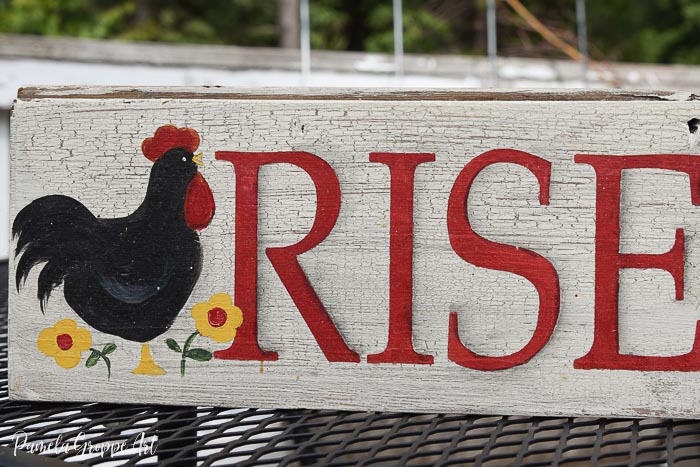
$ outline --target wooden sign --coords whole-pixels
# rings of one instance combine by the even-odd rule
[[[507,414],[699,417],[700,413],[700,154],[697,129],[700,107],[695,95],[619,92],[524,92],[174,89],[57,88],[21,90],[12,115],[11,196],[12,239],[8,386],[14,399],[127,402],[267,407]]]

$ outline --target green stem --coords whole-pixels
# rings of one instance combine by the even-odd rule
[[[103,359],[106,365],[108,372],[108,381],[111,377],[111,366],[109,358],[101,352],[101,351],[91,347],[89,350],[95,353],[102,359]]]
[[[184,344],[182,351],[182,355],[180,368],[181,372],[181,377],[184,377],[185,372],[186,360],[186,355],[188,351],[190,346],[195,338],[200,334],[196,331],[188,337]]]

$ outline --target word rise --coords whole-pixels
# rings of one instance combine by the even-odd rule
[[[306,152],[216,152],[216,159],[232,163],[236,175],[235,222],[235,298],[244,315],[243,324],[230,348],[215,352],[216,359],[277,361],[278,353],[260,348],[257,328],[258,174],[261,166],[281,163],[292,164],[304,170],[314,182],[317,198],[316,216],[310,232],[297,244],[266,249],[266,254],[328,361],[333,362],[360,362],[360,357],[345,342],[304,273],[297,258],[322,242],[334,228],[340,210],[341,192],[336,174],[329,164],[319,157]],[[700,205],[700,156],[659,154],[624,156],[598,155],[575,155],[575,162],[592,166],[596,174],[595,301],[594,341],[588,354],[574,361],[574,368],[655,371],[700,371],[700,322],[691,352],[676,356],[642,356],[619,353],[618,300],[620,270],[626,268],[665,270],[674,278],[676,300],[682,300],[684,291],[684,230],[677,228],[673,248],[664,254],[620,254],[620,189],[622,170],[662,169],[687,173],[690,181],[690,197],[693,205]],[[484,168],[497,163],[517,164],[529,170],[538,180],[540,205],[549,205],[551,163],[537,156],[513,149],[497,149],[480,154],[466,165],[455,180],[448,200],[447,225],[451,246],[462,259],[476,266],[520,275],[533,284],[539,296],[537,325],[528,343],[517,352],[503,356],[484,356],[471,351],[461,341],[458,332],[458,315],[452,311],[449,318],[448,359],[463,367],[485,371],[502,370],[526,363],[544,347],[552,335],[560,313],[560,291],[557,271],[548,260],[532,251],[490,241],[478,235],[471,227],[466,207],[469,192],[476,177]],[[390,169],[390,288],[388,342],[383,352],[367,356],[367,363],[433,364],[433,356],[416,352],[412,343],[413,207],[414,177],[418,165],[436,161],[432,153],[370,153],[369,161],[385,164]]]

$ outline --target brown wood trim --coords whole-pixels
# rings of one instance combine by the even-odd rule
[[[677,93],[670,91],[587,90],[528,91],[520,90],[470,90],[456,89],[396,90],[348,89],[272,88],[248,89],[213,87],[193,87],[189,88],[171,87],[149,88],[109,87],[31,87],[19,88],[18,99],[24,101],[40,99],[117,99],[132,100],[155,99],[213,99],[236,100],[358,100],[381,101],[689,101],[700,100],[700,96],[688,93]]]

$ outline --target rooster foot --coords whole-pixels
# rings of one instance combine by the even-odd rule
[[[139,365],[131,372],[134,374],[158,376],[166,374],[165,370],[155,363],[152,357],[149,344],[143,342],[141,352],[141,359]]]

